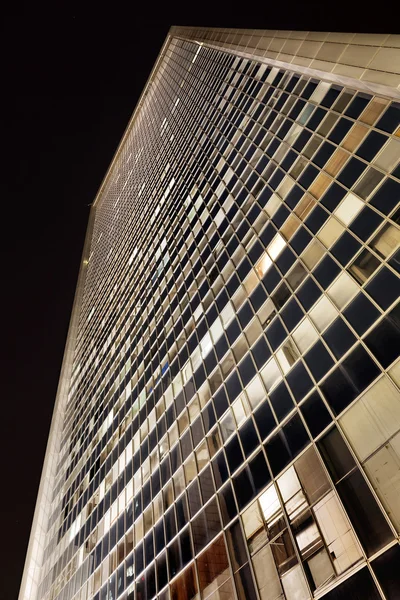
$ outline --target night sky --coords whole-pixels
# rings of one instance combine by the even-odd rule
[[[2,312],[1,407],[1,512],[2,534],[0,569],[0,600],[15,600],[18,594],[57,386],[89,212],[89,205],[94,198],[171,24],[253,28],[387,32],[396,34],[388,17],[354,3],[342,3],[334,14],[327,16],[327,2],[311,3],[295,2],[281,10],[281,3],[240,3],[247,16],[234,13],[232,3],[201,2],[183,10],[165,2],[161,11],[149,2],[139,16],[136,4],[108,4],[104,11],[97,5],[56,2],[48,6],[41,4],[28,8],[16,3],[13,14],[3,14],[0,28],[2,105],[1,147],[2,153],[1,197],[1,288]]]

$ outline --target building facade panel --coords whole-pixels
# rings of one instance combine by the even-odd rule
[[[400,421],[400,316],[399,291],[400,109],[395,88],[377,95],[354,78],[350,87],[294,64],[287,68],[248,52],[256,32],[205,31],[173,28],[94,204],[76,310],[73,345],[61,424],[54,434],[56,467],[47,485],[48,513],[41,520],[43,550],[31,589],[25,573],[20,600],[135,600],[168,599],[303,600],[314,598],[398,598],[400,587],[396,565],[399,559]],[[259,39],[282,40],[279,51],[335,61],[333,44],[347,43],[326,34],[280,36],[278,32],[259,32]],[[247,39],[245,55],[223,44],[240,42]],[[361,37],[354,41],[373,52],[373,45]],[[373,41],[383,47],[391,35]]]

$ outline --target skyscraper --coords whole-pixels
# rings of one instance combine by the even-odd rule
[[[179,28],[172,27],[91,210],[88,231],[19,600],[191,600],[289,600],[361,598],[367,600],[399,598],[400,464],[400,252],[399,248],[400,152],[400,36]]]

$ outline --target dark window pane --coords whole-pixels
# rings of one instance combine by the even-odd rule
[[[300,414],[296,414],[284,425],[283,430],[292,457],[294,457],[310,442],[309,437],[301,419],[299,415]]]
[[[254,365],[250,353],[242,361],[239,366],[239,372],[243,382],[244,387],[249,383],[256,373],[256,370]]]
[[[373,569],[382,588],[388,600],[398,600],[400,597],[400,549],[399,545],[395,545],[377,558],[372,564]]]
[[[235,493],[237,499],[238,505],[240,509],[244,508],[255,496],[255,490],[252,481],[252,477],[249,468],[246,466],[243,470],[234,477],[233,482]]]
[[[209,432],[216,422],[216,419],[212,403],[209,403],[206,407],[202,412],[203,420],[206,432],[207,433]]]
[[[389,262],[390,265],[399,273],[400,273],[400,250],[398,250],[393,256]]]
[[[190,431],[188,430],[183,436],[181,439],[181,445],[182,451],[183,461],[187,459],[190,454],[193,448],[192,443],[192,441],[190,435]]]
[[[266,438],[276,426],[276,422],[268,402],[269,401],[265,400],[257,409],[254,414],[255,421],[261,438],[262,439]]]
[[[290,244],[295,251],[299,254],[301,253],[303,249],[307,246],[311,239],[311,235],[304,227],[300,227],[298,231],[292,239],[291,238]]]
[[[324,142],[321,147],[316,154],[313,159],[313,162],[322,168],[326,163],[335,150],[335,146],[334,145],[329,143],[330,142]]]
[[[219,360],[225,355],[228,350],[229,346],[224,335],[216,342],[215,347],[216,353]]]
[[[371,302],[364,294],[360,293],[345,310],[343,314],[359,335],[362,335],[372,324],[379,316],[379,312]]]
[[[330,211],[333,212],[345,195],[346,193],[346,189],[334,182],[323,196],[320,202],[324,206]]]
[[[231,560],[232,567],[234,572],[235,572],[248,561],[248,558],[245,544],[239,520],[238,520],[228,528],[226,532],[228,550]]]
[[[294,408],[294,404],[289,392],[286,386],[285,382],[281,382],[277,388],[271,393],[269,398],[272,406],[279,421],[280,421]]]
[[[146,536],[146,537],[144,541],[145,553],[145,557],[146,565],[150,564],[154,557],[154,551],[153,534],[151,533]]]
[[[277,257],[276,261],[275,261],[281,272],[284,274],[288,271],[295,261],[296,257],[293,253],[291,249],[288,247]]]
[[[392,174],[392,175],[398,179],[400,179],[400,163],[393,169]]]
[[[212,464],[215,480],[217,487],[219,487],[227,480],[229,475],[224,454],[224,451],[218,453],[216,457],[213,459]]]
[[[160,590],[165,586],[168,581],[167,563],[166,554],[165,552],[164,554],[159,557],[156,562],[157,562],[157,577],[158,589]]]
[[[218,494],[220,505],[223,523],[225,525],[231,521],[237,514],[237,510],[231,484],[229,481],[221,490]]]
[[[296,293],[297,296],[305,310],[309,310],[317,300],[321,296],[322,292],[320,289],[312,279],[310,276],[299,289]]]
[[[318,441],[318,446],[324,459],[325,463],[334,483],[339,481],[356,466],[356,464],[338,429],[334,427]]]
[[[400,122],[400,104],[393,102],[388,108],[384,114],[377,123],[375,127],[389,133],[393,133],[398,126]]]
[[[346,165],[339,175],[337,179],[347,187],[351,188],[352,186],[359,177],[363,171],[367,168],[367,164],[355,158],[350,158]]]
[[[190,537],[189,528],[186,528],[180,535],[180,546],[182,561],[182,568],[193,558],[193,554],[191,542]]]
[[[400,295],[400,279],[385,267],[384,266],[366,287],[366,290],[382,309],[386,310]]]
[[[287,336],[287,334],[278,317],[276,317],[270,326],[266,330],[265,332],[272,349],[275,350],[279,347],[282,342]]]
[[[262,285],[260,284],[252,294],[250,298],[250,301],[255,311],[257,311],[263,304],[267,298],[267,295]],[[242,323],[242,327],[245,327],[245,324]],[[250,319],[249,319],[246,324],[248,323]]]
[[[156,592],[155,569],[153,564],[146,572],[146,588],[147,598],[153,598],[156,593]]]
[[[346,231],[332,247],[331,252],[336,259],[340,262],[342,266],[345,266],[350,260],[358,251],[360,249],[361,245],[350,233]]]
[[[250,455],[260,443],[251,417],[240,427],[239,434],[241,440],[244,453],[247,458]]]
[[[360,394],[379,374],[379,370],[375,362],[370,357],[363,347],[358,345],[342,363],[342,365],[354,385]]]
[[[252,458],[249,464],[250,471],[252,476],[253,484],[254,488],[257,493],[263,489],[271,480],[270,474],[266,463],[265,458],[262,452],[259,452],[256,456]]]
[[[238,439],[236,434],[228,443],[226,447],[226,452],[228,464],[230,469],[231,473],[235,471],[243,462],[243,456]]]
[[[365,339],[365,343],[384,368],[386,368],[400,355],[400,323],[399,319],[400,305],[396,305],[398,306],[372,330]]]
[[[306,219],[305,224],[315,235],[319,230],[329,217],[329,213],[320,207],[321,206],[316,205],[312,212]]]
[[[338,483],[337,490],[359,538],[369,556],[373,554],[390,542],[393,538],[393,534],[367,484],[359,470],[357,469],[344,479]]]
[[[280,431],[275,435],[264,445],[272,472],[274,476],[278,475],[290,461],[291,457],[287,443],[282,431]]]
[[[313,437],[315,437],[331,423],[332,419],[325,405],[317,391],[316,391],[301,405],[300,409],[303,415],[307,425]]]
[[[144,566],[143,545],[144,544],[142,544],[135,549],[135,570],[136,574],[140,573],[143,570]]]
[[[305,130],[304,129],[297,138],[294,144],[293,143],[293,148],[300,152],[304,147],[308,141],[311,137],[311,133]],[[308,185],[305,185],[305,187],[308,187],[309,183]]]
[[[359,148],[355,153],[362,158],[363,158],[369,162],[372,160],[386,142],[388,138],[384,135],[375,131],[371,131]]]
[[[342,583],[326,595],[323,598],[327,600],[381,600],[381,597],[367,568],[364,568]]]
[[[354,335],[341,318],[339,316],[332,324],[323,335],[324,338],[327,344],[337,359],[340,359],[351,346],[356,342],[356,338]]]
[[[327,113],[328,112],[323,109],[319,107],[313,113],[311,117],[308,121],[307,123],[307,127],[315,131],[317,127],[324,117],[325,117]]]
[[[341,118],[332,131],[329,136],[330,140],[337,144],[341,144],[340,143],[347,133],[352,126],[353,122],[345,118]]]
[[[226,331],[227,336],[230,343],[231,344],[233,344],[235,340],[240,336],[241,330],[239,324],[237,320],[233,320],[228,327]]]
[[[217,363],[217,360],[215,354],[213,350],[211,350],[208,354],[204,360],[204,364],[206,369],[207,375],[210,375]]]
[[[277,228],[280,228],[283,224],[289,215],[289,211],[285,205],[283,204],[274,215],[272,218],[273,223],[275,224]]]
[[[225,385],[230,401],[233,402],[242,391],[242,385],[236,371],[226,380]]]
[[[371,97],[365,94],[361,93],[354,97],[354,98],[346,110],[344,114],[351,117],[355,119],[361,114],[365,107],[368,103]]]
[[[222,416],[228,407],[229,405],[226,393],[224,387],[222,386],[218,392],[215,395],[213,402],[214,402],[215,410],[218,419]]]
[[[333,103],[337,98],[342,88],[339,88],[332,86],[328,91],[325,96],[321,102],[321,105],[328,107],[328,108],[331,107]]]
[[[249,303],[245,301],[245,303],[240,310],[238,314],[238,318],[242,327],[245,328],[252,318],[253,318],[254,314]]]
[[[181,561],[179,543],[179,539],[177,539],[169,546],[168,551],[168,561],[170,573],[171,578],[177,574],[181,568]]]
[[[325,290],[329,285],[335,278],[339,272],[340,268],[334,260],[328,255],[324,257],[324,258],[314,270],[313,273],[316,279]]]
[[[321,389],[330,407],[336,415],[337,415],[353,401],[358,394],[358,392],[345,370],[340,365],[327,378],[320,386]]]
[[[304,314],[302,310],[299,305],[293,297],[292,299],[282,311],[281,314],[282,319],[289,331],[292,331],[299,322],[303,318]]]
[[[234,575],[239,600],[257,600],[257,595],[254,586],[253,580],[250,569],[249,565],[247,564]]]
[[[264,276],[262,280],[264,285],[269,293],[271,293],[278,283],[280,282],[281,278],[276,268],[272,265]]]
[[[390,213],[400,200],[400,184],[392,179],[387,179],[373,196],[369,202],[371,205],[375,207],[386,215]]]
[[[187,504],[186,496],[187,495],[183,494],[176,503],[176,512],[178,528],[182,529],[187,522],[188,522],[189,516]]]
[[[298,403],[313,387],[313,383],[303,364],[300,362],[295,365],[287,376],[287,381],[294,397]]]
[[[364,207],[362,211],[352,223],[349,228],[361,239],[365,241],[376,231],[384,219],[374,211],[368,207]]]
[[[293,209],[297,204],[302,196],[303,196],[304,192],[298,185],[294,185],[292,189],[286,197],[285,200],[289,207]]]
[[[164,524],[162,519],[155,527],[155,536],[156,554],[160,552],[165,546]]]
[[[333,366],[334,362],[331,356],[326,349],[324,345],[321,341],[317,341],[312,348],[308,351],[304,357],[304,359],[316,381],[319,381],[329,370]]]
[[[266,341],[264,337],[261,337],[258,341],[253,347],[251,351],[254,358],[256,365],[260,370],[270,356],[271,352]]]

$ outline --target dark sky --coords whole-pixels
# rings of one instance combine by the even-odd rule
[[[280,2],[240,3],[244,16],[234,12],[232,2],[187,3],[186,9],[167,2],[159,9],[151,2],[125,4],[108,2],[104,11],[99,4],[55,2],[49,5],[31,3],[30,9],[18,2],[11,13],[3,14],[0,32],[1,54],[2,119],[1,132],[2,175],[0,179],[2,340],[1,379],[1,511],[2,539],[0,555],[0,600],[13,600],[17,598],[47,439],[90,205],[93,200],[169,28],[173,24],[235,27],[345,31],[395,32],[391,23],[376,11],[362,8],[362,3],[342,3],[334,14],[327,15],[327,3],[294,2],[282,11]]]

